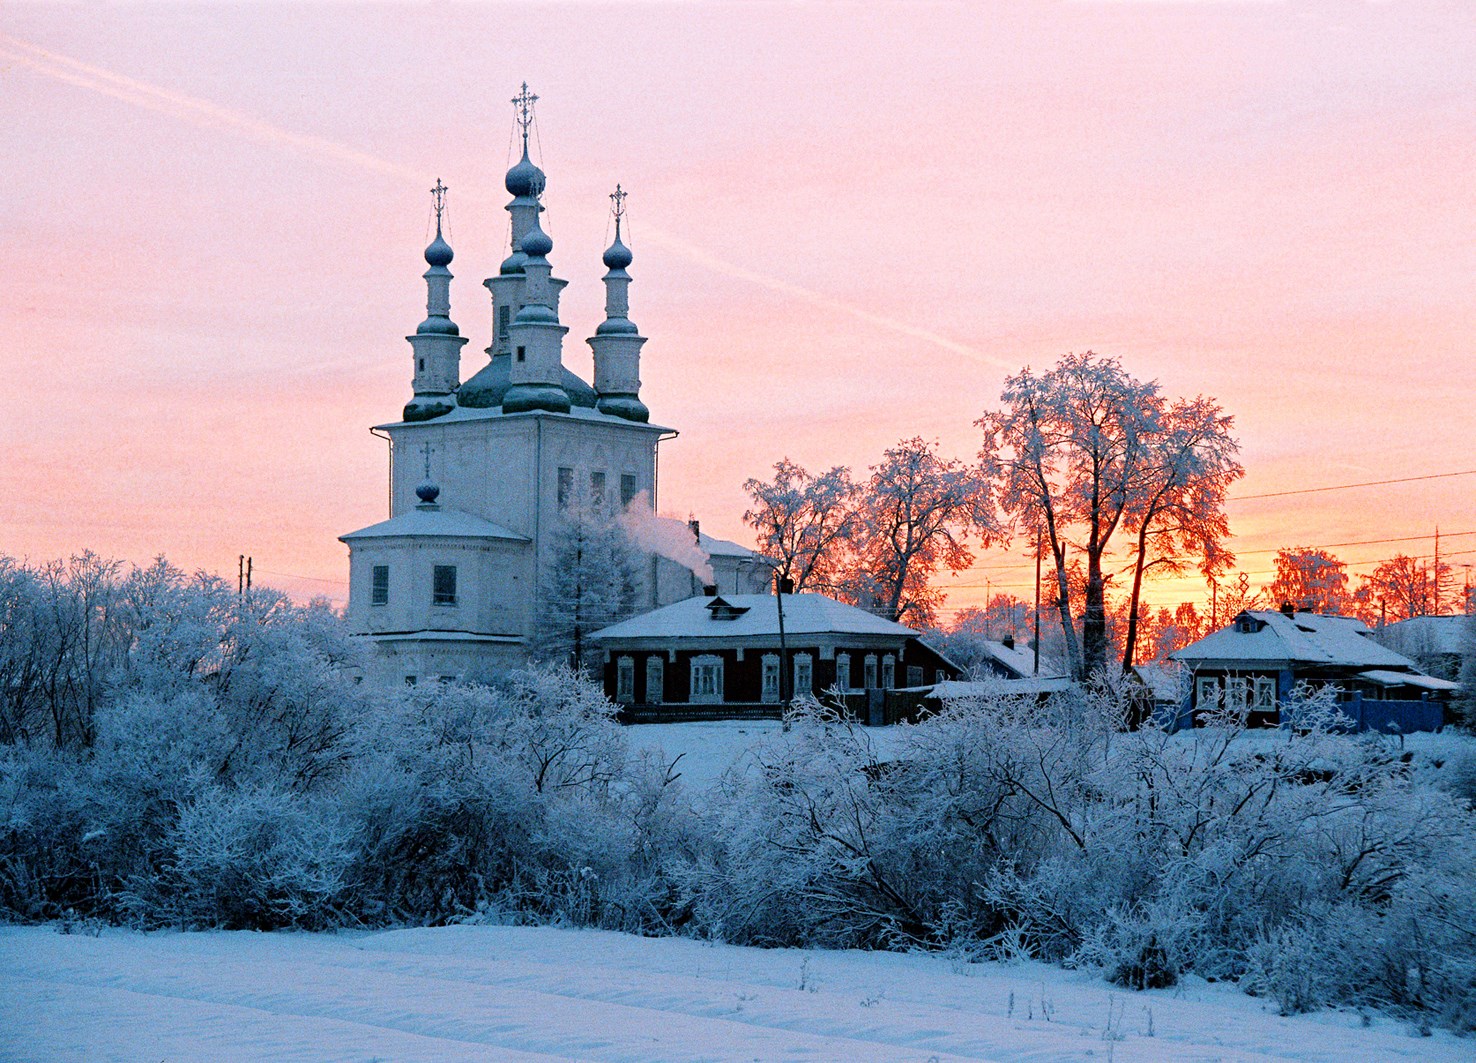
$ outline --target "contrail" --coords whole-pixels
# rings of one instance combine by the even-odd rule
[[[240,111],[134,79],[40,47],[22,39],[0,33],[0,58],[54,79],[81,88],[206,129],[222,129],[262,143],[295,151],[307,156],[347,164],[392,177],[425,183],[434,179],[433,175],[366,153],[330,139],[284,129]],[[807,287],[746,268],[705,251],[672,234],[646,224],[642,233],[681,257],[710,270],[891,331],[997,367],[1012,369],[1005,361],[927,329],[847,303]],[[465,197],[475,202],[487,200],[485,196],[473,194]]]

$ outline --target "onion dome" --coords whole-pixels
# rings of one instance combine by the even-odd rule
[[[499,269],[500,274],[518,274],[523,272],[527,257],[522,251],[516,250],[506,259],[502,263]]]
[[[453,259],[453,250],[443,238],[438,224],[435,240],[425,249],[425,260],[431,267],[447,267]]]
[[[546,257],[553,248],[553,240],[538,227],[536,217],[533,226],[521,239],[519,247],[523,254],[530,258]]]
[[[416,487],[416,495],[424,506],[435,506],[440,490],[439,486],[432,480],[428,478]]]
[[[610,270],[622,270],[629,266],[633,260],[633,255],[629,248],[621,241],[617,226],[617,231],[614,242],[604,253],[602,260],[604,265]]]
[[[505,179],[505,188],[512,196],[535,198],[540,197],[546,185],[546,177],[542,170],[533,163],[527,154],[526,141],[522,158],[507,173]]]

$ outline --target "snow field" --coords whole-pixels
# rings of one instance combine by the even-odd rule
[[[679,939],[648,939],[600,931],[488,926],[330,934],[153,933],[104,930],[99,936],[63,935],[47,928],[0,928],[0,1058],[19,1061],[235,1060],[901,1060],[1324,1061],[1471,1060],[1474,1045],[1446,1033],[1417,1038],[1396,1021],[1340,1013],[1281,1018],[1270,1003],[1192,979],[1175,990],[1126,993],[1089,974],[1038,965],[967,964],[939,955],[751,949]]]

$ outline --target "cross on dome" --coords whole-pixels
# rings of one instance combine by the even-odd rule
[[[628,194],[624,192],[620,184],[617,183],[615,191],[609,197],[612,202],[612,212],[618,223],[624,214],[624,202]]]
[[[526,82],[522,82],[520,94],[512,99],[516,114],[516,118],[521,128],[523,138],[526,144],[529,128],[534,120],[534,105],[539,97],[535,94],[530,93]]]
[[[430,190],[433,196],[434,206],[438,230],[440,226],[445,207],[445,197],[448,187],[443,184],[439,177],[434,187]]]

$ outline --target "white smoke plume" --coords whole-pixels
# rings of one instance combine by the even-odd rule
[[[643,491],[634,496],[619,523],[637,546],[688,568],[706,585],[715,584],[715,578],[708,553],[701,548],[694,533],[687,523],[675,518],[659,516],[651,509],[648,493]]]

